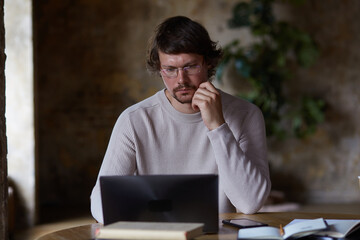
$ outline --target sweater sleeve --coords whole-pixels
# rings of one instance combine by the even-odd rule
[[[111,136],[103,161],[98,175],[96,183],[92,191],[90,199],[91,207],[91,212],[93,216],[98,222],[103,223],[102,203],[101,201],[100,184],[99,180],[100,176],[111,175],[131,175],[135,173],[136,169],[136,155],[132,132],[131,131],[131,125],[129,120],[123,113],[118,119],[116,123],[112,132]]]
[[[216,161],[218,166],[219,180],[221,186],[232,204],[240,211],[246,214],[250,214],[254,213],[260,209],[264,203],[270,191],[271,186],[268,163],[266,157],[266,136],[264,122],[262,114],[258,108],[254,108],[253,111],[247,111],[245,117],[242,122],[236,123],[232,122],[232,126],[237,129],[238,136],[234,136],[233,132],[227,122],[207,134],[215,154]]]

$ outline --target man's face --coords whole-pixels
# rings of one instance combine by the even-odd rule
[[[208,80],[207,73],[208,68],[204,61],[203,57],[201,55],[189,53],[185,53],[172,55],[166,54],[160,51],[159,50],[160,67],[163,71],[161,73],[165,86],[168,91],[173,99],[168,99],[171,101],[174,99],[183,104],[191,103],[193,97],[195,92],[198,88],[201,83]],[[171,78],[167,77],[164,71],[168,70],[172,71],[178,68],[196,68],[196,66],[200,66],[199,72],[192,74],[187,74],[183,69],[179,69],[177,77]]]

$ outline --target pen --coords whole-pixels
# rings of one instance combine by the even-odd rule
[[[284,230],[282,224],[280,224],[280,233],[283,237],[284,233]]]

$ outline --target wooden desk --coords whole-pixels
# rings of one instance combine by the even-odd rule
[[[236,213],[222,214],[220,216],[220,222],[222,219],[243,218],[247,218],[266,223],[272,226],[279,227],[280,224],[285,225],[294,219],[308,219],[319,218],[321,217],[327,219],[360,219],[360,215],[340,214],[312,213],[298,212],[277,212],[272,213],[259,213],[251,215],[240,214]],[[42,236],[37,240],[88,240],[95,239],[94,236],[95,229],[101,226],[101,224],[91,224],[62,230]],[[195,239],[202,240],[236,240],[237,233],[237,229],[229,226],[224,226],[220,224],[219,234],[214,234],[204,235]]]

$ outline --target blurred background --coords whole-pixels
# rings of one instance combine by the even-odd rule
[[[273,192],[266,207],[292,203],[284,210],[300,210],[307,206],[329,206],[328,211],[337,210],[332,206],[350,206],[350,211],[360,213],[360,191],[357,177],[360,173],[360,52],[360,2],[356,0],[330,0],[326,1],[304,0],[283,1],[199,0],[134,0],[130,1],[114,0],[5,0],[6,80],[6,109],[8,148],[8,176],[12,191],[11,230],[16,231],[32,226],[82,216],[89,216],[89,197],[105,152],[114,123],[121,112],[127,107],[150,96],[164,87],[161,79],[148,73],[145,66],[147,42],[156,26],[166,18],[177,15],[185,15],[199,22],[207,28],[212,39],[218,42],[225,50],[225,59],[214,82],[220,88],[232,94],[244,97],[260,106],[267,122],[268,140],[268,156],[273,184]]]

